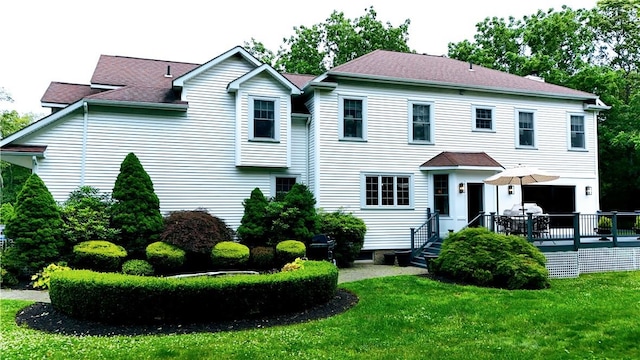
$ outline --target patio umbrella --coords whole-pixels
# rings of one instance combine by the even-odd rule
[[[493,185],[521,185],[528,184],[551,181],[560,178],[556,175],[549,174],[537,168],[519,165],[516,167],[508,169],[494,175],[484,180],[485,183]],[[525,210],[524,205],[524,197],[521,195],[521,203],[524,215]]]

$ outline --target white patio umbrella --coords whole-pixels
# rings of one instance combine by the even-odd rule
[[[558,179],[559,176],[550,174],[538,169],[538,168],[519,165],[517,166],[503,171],[483,180],[485,183],[493,185],[519,185],[522,189],[522,185],[550,181]],[[523,211],[523,216],[525,211],[524,206],[524,199],[521,195],[521,203]]]

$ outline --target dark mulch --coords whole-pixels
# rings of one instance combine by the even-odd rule
[[[274,326],[295,324],[328,317],[342,313],[354,306],[358,303],[358,296],[344,289],[338,289],[334,298],[325,304],[319,305],[308,310],[292,313],[274,315],[261,318],[244,319],[220,322],[178,324],[178,323],[143,325],[117,325],[81,320],[69,317],[55,310],[50,303],[36,303],[21,310],[16,316],[16,324],[25,325],[30,328],[50,333],[77,336],[107,336],[124,335],[128,336],[145,335],[159,335],[182,334],[206,332],[213,333],[223,331],[233,331],[249,329],[264,328]]]

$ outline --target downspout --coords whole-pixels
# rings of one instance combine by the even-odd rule
[[[88,129],[88,103],[84,100],[83,107],[83,130],[81,162],[80,182],[80,186],[84,186],[85,182],[86,162],[87,147]]]
[[[37,174],[38,170],[38,163],[36,155],[32,156],[32,174]]]
[[[305,163],[306,167],[306,182],[308,186],[310,183],[310,147],[309,149],[310,141],[309,137],[310,135],[310,130],[311,116],[310,114],[307,118],[305,126],[306,137],[305,135],[306,161]]]

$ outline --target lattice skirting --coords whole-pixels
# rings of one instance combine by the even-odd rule
[[[552,252],[544,253],[547,259],[547,267],[550,278],[568,278],[577,277],[583,273],[605,272],[612,271],[619,271],[640,270],[640,248],[595,248],[593,249],[579,249],[578,251],[560,252]]]

